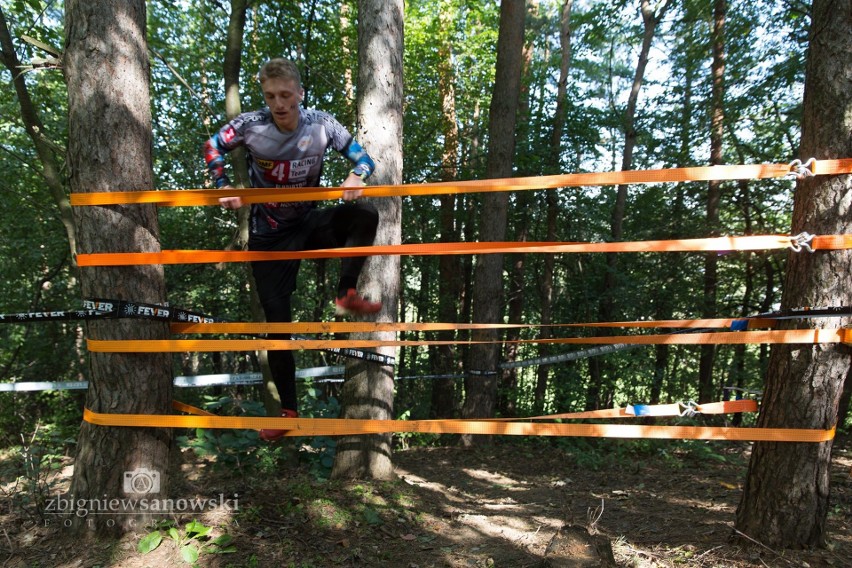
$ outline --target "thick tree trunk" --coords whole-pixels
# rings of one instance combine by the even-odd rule
[[[151,189],[153,184],[148,52],[146,46],[146,6],[143,0],[104,1],[96,3],[79,0],[66,1],[66,25],[65,66],[69,100],[69,158],[71,191],[86,192]],[[75,499],[166,498],[169,485],[169,460],[172,437],[169,429],[102,427],[83,422],[79,436],[71,492]],[[169,413],[172,396],[171,357],[167,354],[93,354],[89,354],[91,375],[86,404],[94,412],[160,414]],[[80,252],[156,252],[160,250],[156,207],[149,205],[82,207],[77,213]],[[80,270],[83,296],[157,303],[166,301],[163,266],[96,267]],[[166,323],[120,319],[88,322],[87,337],[101,339],[163,339],[169,337]],[[79,526],[112,533],[138,526],[152,515],[136,508],[119,515],[98,515],[80,520]],[[152,482],[135,486],[140,492],[128,492],[127,478]]]
[[[524,309],[524,290],[526,254],[515,254],[509,256],[507,263],[509,267],[507,310],[508,324],[522,324]],[[516,118],[515,135],[516,140],[529,140],[531,114],[530,101],[531,82],[530,71],[533,55],[533,45],[527,42],[522,53],[522,65],[521,90]],[[497,398],[497,411],[502,417],[517,417],[517,407],[518,367],[511,367],[500,371]],[[515,228],[514,242],[524,242],[528,241],[532,195],[528,192],[522,192],[513,199],[515,206],[511,223]],[[506,333],[501,362],[510,363],[517,361],[520,345],[517,341],[520,337],[520,329],[508,329]],[[533,21],[539,20],[539,5],[537,0],[529,0],[528,17]],[[536,171],[530,171],[521,165],[517,175],[535,175]],[[507,210],[507,223],[509,219]]]
[[[510,285],[508,304],[508,324],[523,324],[524,301],[525,267],[526,254],[515,255],[511,264]],[[498,396],[498,407],[502,416],[511,417],[517,416],[518,382],[518,367],[502,369],[500,392]],[[507,341],[503,361],[508,362],[515,362],[518,356],[520,333],[520,328],[507,330],[506,337]],[[525,214],[521,226],[516,238],[517,242],[527,242],[527,219]],[[528,211],[532,203],[527,191],[526,194],[518,197],[518,207]]]
[[[511,177],[515,143],[514,133],[520,94],[525,16],[525,4],[523,0],[503,0],[501,4],[495,82],[492,93],[489,121],[489,144],[486,171],[486,178]],[[491,417],[494,412],[497,395],[497,365],[500,352],[499,343],[478,344],[471,348],[468,373],[465,383],[466,394],[462,414],[466,418]],[[474,276],[473,305],[473,321],[483,323],[497,323],[500,317],[503,297],[503,257],[500,253],[478,256]],[[502,192],[486,195],[483,199],[480,232],[480,241],[504,241],[507,225],[508,194]],[[473,339],[496,342],[499,336],[492,329],[473,333]],[[464,435],[461,444],[471,445],[474,438],[470,435]]]
[[[400,184],[402,180],[402,102],[403,0],[359,0],[358,9],[359,46],[358,103],[359,140],[376,160],[376,172],[372,178],[376,184]],[[347,366],[344,388],[342,418],[392,419],[393,415],[394,378],[392,367],[366,362],[349,362]],[[393,477],[391,454],[391,435],[344,437],[339,441],[332,475],[336,478],[360,478],[389,479]],[[398,313],[400,278],[400,260],[398,256],[379,256],[368,259],[358,287],[367,297],[383,299],[383,309],[377,316],[377,321],[395,321]],[[401,243],[401,198],[380,198],[374,201],[380,216],[379,226],[375,241],[376,245],[395,245]],[[385,340],[394,340],[394,333],[376,331],[370,338]],[[377,351],[387,355],[394,355],[394,348],[384,347]]]
[[[754,446],[736,522],[737,530],[770,547],[798,548],[824,545],[829,498],[831,443],[782,443],[758,442]],[[849,23],[852,19],[852,3],[814,0],[804,95],[801,156],[833,159],[852,156],[852,37],[849,33]],[[852,359],[849,347],[842,345],[820,346],[772,346],[762,407],[758,420],[759,427],[814,428],[825,429],[834,427],[838,418],[838,407]],[[848,251],[790,253],[781,308],[809,306],[848,305],[852,302],[852,253]],[[792,233],[849,234],[852,215],[852,175],[800,179],[796,185]],[[849,324],[849,320],[807,319],[788,323],[805,329]]]

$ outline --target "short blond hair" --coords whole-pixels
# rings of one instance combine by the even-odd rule
[[[258,74],[258,79],[262,85],[267,79],[274,78],[279,78],[293,80],[301,89],[301,77],[298,67],[290,60],[282,58],[273,58],[265,63],[261,68]]]

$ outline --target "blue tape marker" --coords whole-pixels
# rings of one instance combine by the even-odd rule
[[[651,410],[649,405],[631,405],[631,407],[635,416],[646,416],[651,415]]]

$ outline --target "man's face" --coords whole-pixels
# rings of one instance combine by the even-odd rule
[[[266,79],[262,85],[262,90],[265,101],[271,112],[275,123],[281,131],[292,131],[297,128],[299,116],[299,104],[302,100],[304,91],[294,80],[276,77]]]

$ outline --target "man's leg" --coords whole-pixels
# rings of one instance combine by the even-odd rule
[[[279,394],[282,409],[287,409],[296,411],[298,407],[295,382],[295,359],[292,351],[286,350],[270,350],[267,355],[272,376]],[[267,322],[292,322],[290,295],[263,302],[263,307]],[[290,334],[268,334],[268,339],[277,340],[290,340]]]
[[[291,295],[294,289],[300,261],[269,261],[252,263],[252,268],[258,293],[266,318],[267,322],[292,322]],[[267,355],[272,377],[278,391],[281,404],[280,416],[298,417],[298,405],[295,378],[295,360],[291,350],[270,350]],[[283,430],[264,429],[259,433],[263,440],[272,441],[281,437],[287,432]],[[268,339],[289,340],[290,334],[269,334]]]
[[[374,241],[379,219],[378,213],[374,206],[363,202],[348,202],[331,208],[313,211],[313,229],[306,242],[306,249],[370,246]],[[341,259],[341,273],[337,293],[337,306],[339,312],[372,313],[381,309],[381,303],[370,302],[357,295],[356,288],[359,276],[367,257],[348,257]]]

